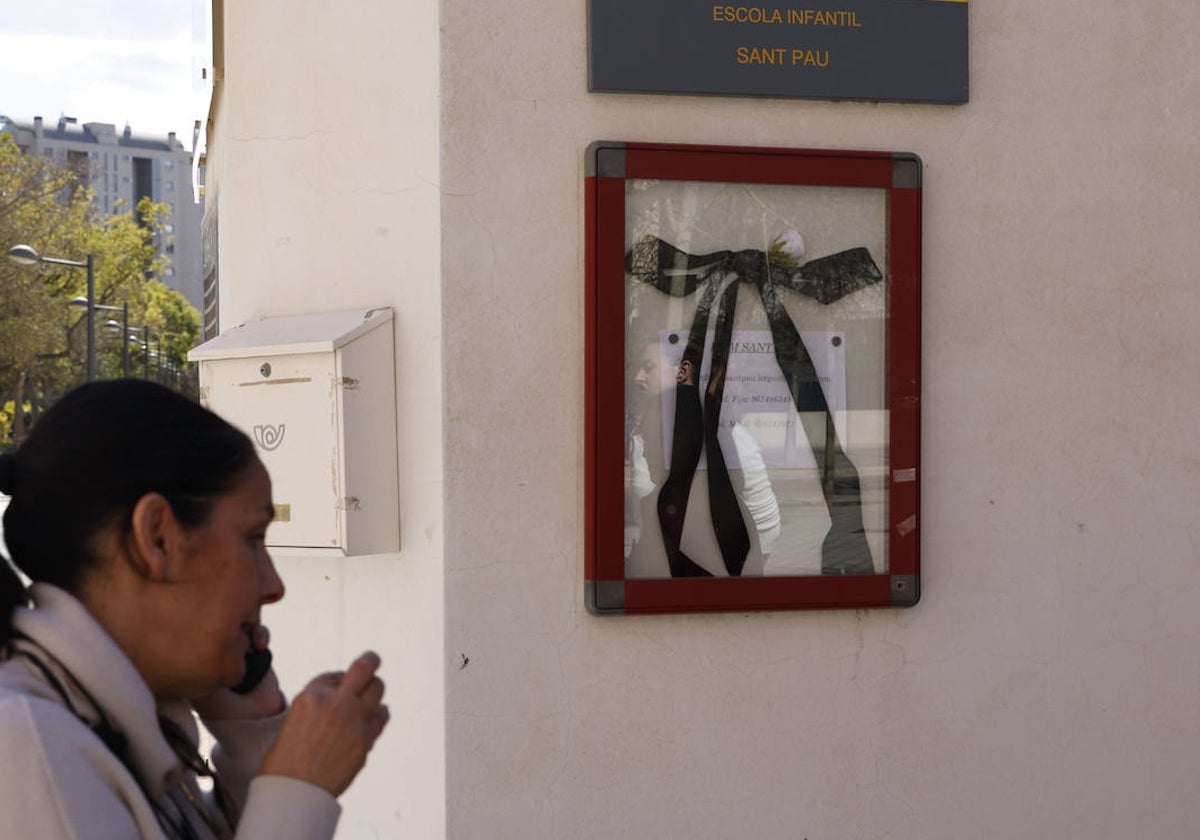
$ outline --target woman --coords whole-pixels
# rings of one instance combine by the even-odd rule
[[[268,632],[260,622],[261,607],[281,599],[285,591],[263,543],[273,512],[270,481],[248,438],[212,413],[159,385],[129,379],[89,384],[68,394],[44,414],[16,455],[0,455],[0,491],[12,497],[2,522],[10,560],[33,582],[28,590],[0,557],[0,804],[5,836],[48,838],[330,838],[340,810],[336,800],[357,774],[388,718],[375,654],[363,654],[344,673],[319,675],[287,706],[272,670],[253,686],[242,684],[249,661],[267,659]],[[196,712],[216,740],[211,769],[197,754]]]

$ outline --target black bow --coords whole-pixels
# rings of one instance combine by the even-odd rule
[[[809,439],[820,470],[825,499],[832,523],[821,548],[823,574],[871,574],[874,570],[861,518],[861,497],[858,473],[840,445],[815,367],[800,334],[779,299],[775,287],[780,286],[827,304],[880,281],[883,276],[866,248],[855,248],[797,265],[780,251],[740,250],[691,255],[658,238],[647,235],[626,254],[626,270],[637,279],[675,297],[686,297],[703,288],[677,375],[673,439],[669,471],[656,504],[672,577],[712,576],[682,552],[680,544],[690,488],[702,449],[707,448],[710,507],[714,530],[726,569],[731,576],[740,576],[750,548],[749,538],[716,436],[731,342],[738,282],[727,284],[718,305],[709,378],[701,408],[699,372],[712,307],[727,277],[756,285],[774,338],[775,356],[798,412],[824,411],[826,419],[825,441],[821,450]]]

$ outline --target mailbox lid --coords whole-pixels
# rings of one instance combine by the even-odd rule
[[[193,361],[316,353],[331,353],[370,331],[392,320],[393,312],[389,306],[364,310],[359,309],[262,319],[241,324],[189,350],[188,359]]]

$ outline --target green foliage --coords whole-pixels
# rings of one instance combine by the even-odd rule
[[[15,406],[11,400],[0,406],[0,452],[5,451],[5,445],[12,441],[13,419],[15,412]]]
[[[200,338],[200,314],[180,295],[156,279],[168,266],[159,256],[159,244],[166,236],[169,207],[143,198],[135,208],[119,208],[117,214],[101,217],[94,208],[91,195],[72,170],[58,167],[44,157],[23,154],[9,133],[0,132],[0,249],[5,251],[17,244],[31,245],[41,255],[82,262],[93,256],[96,303],[107,308],[96,312],[97,367],[100,378],[122,376],[121,309],[128,307],[130,374],[156,377],[168,384],[191,382],[185,354]],[[81,268],[44,263],[24,267],[4,258],[0,263],[0,399],[31,407],[29,412],[0,412],[0,444],[9,439],[21,440],[26,429],[25,414],[35,418],[42,407],[86,377],[86,310],[68,305],[73,298],[86,296],[87,272]],[[185,371],[182,380],[174,372]]]

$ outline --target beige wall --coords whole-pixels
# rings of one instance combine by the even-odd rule
[[[1197,213],[1200,177],[1191,152],[1200,129],[1199,6],[1177,0],[1150,8],[1107,0],[971,4],[971,103],[946,106],[587,94],[585,2],[305,3],[259,0],[226,9],[226,76],[210,150],[210,187],[220,211],[222,316],[226,327],[252,316],[389,304],[396,308],[402,552],[333,562],[283,558],[292,594],[272,619],[289,680],[371,643],[384,652],[395,720],[347,802],[343,837],[562,838],[1193,838],[1200,832],[1193,788],[1200,773],[1200,543],[1195,360],[1200,357]],[[925,160],[923,494],[924,601],[914,610],[598,619],[582,606],[583,482],[583,149],[597,139],[916,151]]]
[[[224,330],[253,318],[391,305],[395,313],[402,554],[331,560],[275,555],[289,591],[283,603],[266,612],[285,689],[296,691],[317,671],[341,668],[368,646],[380,652],[394,722],[378,744],[371,765],[345,797],[339,837],[444,837],[444,663],[441,332],[437,123],[438,92],[435,7],[394,10],[386,3],[293,3],[280,1],[225,4],[225,81],[217,92],[214,128],[209,137],[208,210],[219,216],[221,325]]]

